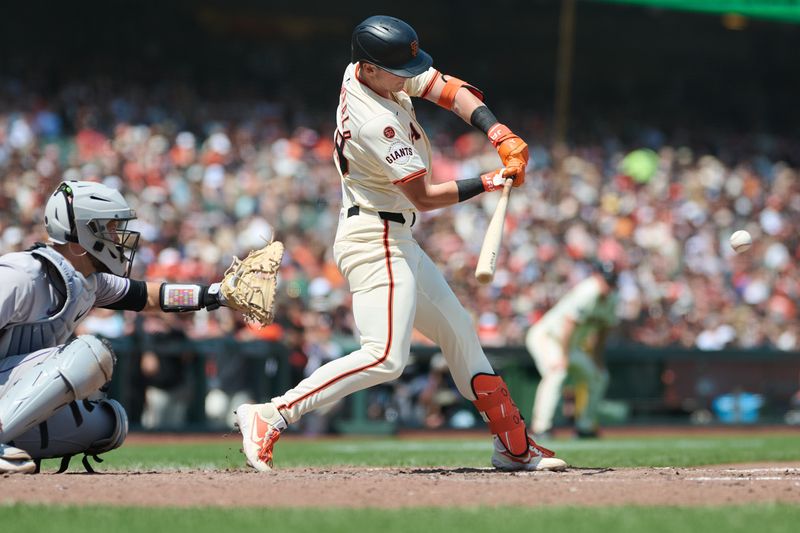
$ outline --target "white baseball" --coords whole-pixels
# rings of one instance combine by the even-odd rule
[[[736,253],[741,253],[747,251],[752,245],[752,238],[750,234],[745,230],[738,230],[732,234],[729,240],[731,246]]]

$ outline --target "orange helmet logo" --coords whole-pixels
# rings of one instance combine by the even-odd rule
[[[411,53],[412,57],[416,57],[418,53],[418,43],[415,39],[414,41],[412,41],[410,45],[411,49]]]

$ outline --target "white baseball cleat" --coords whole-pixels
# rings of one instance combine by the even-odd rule
[[[273,464],[273,448],[283,430],[287,428],[287,423],[275,406],[271,402],[262,404],[242,404],[235,411],[237,421],[235,425],[241,432],[243,439],[243,446],[242,450],[247,459],[247,464],[258,471],[265,472],[272,470]]]
[[[493,466],[499,470],[506,471],[564,471],[568,466],[566,462],[555,457],[553,452],[536,444],[532,438],[528,437],[528,453],[524,456],[515,456],[509,453],[498,437],[494,436],[494,450],[491,461]]]
[[[0,444],[0,473],[13,473],[30,474],[36,472],[36,464],[26,452],[18,448],[4,444]]]

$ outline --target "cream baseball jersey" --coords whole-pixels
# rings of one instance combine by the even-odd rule
[[[601,301],[601,290],[600,281],[594,276],[590,276],[577,284],[561,298],[557,304],[546,313],[534,326],[536,330],[541,331],[551,336],[560,337],[566,320],[574,321],[580,324],[597,317],[599,311],[608,312],[607,304],[603,304],[602,309],[594,310]]]
[[[358,79],[359,64],[355,63],[348,66],[344,74],[337,111],[337,130],[335,134],[335,162],[342,178],[343,195],[345,208],[355,205],[378,211],[399,211],[415,209],[413,205],[396,186],[415,179],[424,178],[431,169],[431,147],[427,136],[416,120],[411,97],[423,97],[436,79],[437,71],[433,68],[406,81],[403,91],[391,94],[391,98],[383,98]]]
[[[612,291],[604,297],[599,297],[589,311],[581,315],[580,319],[571,338],[570,345],[571,349],[589,350],[596,343],[598,334],[602,329],[616,326],[619,322],[617,311],[618,297],[616,291]]]

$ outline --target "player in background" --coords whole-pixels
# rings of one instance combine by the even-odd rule
[[[606,336],[611,328],[617,324],[617,270],[613,263],[597,263],[593,273],[570,290],[530,328],[526,336],[526,346],[533,359],[542,378],[536,391],[532,415],[531,432],[539,439],[550,437],[555,411],[561,397],[562,386],[569,373],[586,393],[580,402],[580,409],[576,409],[576,432],[579,437],[596,437],[598,428],[597,410],[605,395],[609,380],[603,357]]]
[[[73,455],[84,453],[84,465],[91,471],[87,458],[120,447],[128,432],[126,412],[117,401],[107,398],[102,389],[112,376],[115,357],[109,345],[91,334],[74,337],[74,330],[94,306],[117,310],[178,312],[217,308],[225,302],[218,293],[219,285],[159,283],[128,279],[140,234],[126,228],[136,215],[118,191],[98,183],[79,181],[62,182],[46,203],[44,221],[50,241],[25,251],[6,254],[0,257],[0,433],[0,472],[36,472],[40,459],[61,457],[63,471]]]
[[[481,347],[473,322],[429,256],[421,249],[411,233],[419,211],[434,210],[465,201],[481,193],[501,189],[505,176],[513,176],[515,187],[523,184],[528,156],[527,144],[498,121],[482,100],[482,93],[462,80],[432,68],[432,58],[420,48],[416,32],[407,23],[389,16],[373,16],[360,23],[353,32],[351,63],[345,68],[337,114],[335,162],[342,178],[343,204],[333,250],[339,269],[347,279],[353,296],[353,313],[362,340],[359,350],[322,366],[295,387],[263,404],[243,404],[236,409],[238,424],[243,436],[243,449],[249,465],[262,472],[271,469],[274,444],[288,424],[296,423],[303,415],[361,389],[398,378],[409,359],[412,329],[416,328],[440,346],[460,393],[475,404],[494,435],[493,466],[506,470],[563,470],[567,464],[533,442],[502,378],[495,374]],[[412,97],[428,99],[484,132],[497,150],[504,168],[478,177],[438,184],[431,182],[431,145],[420,123],[416,120]]]

